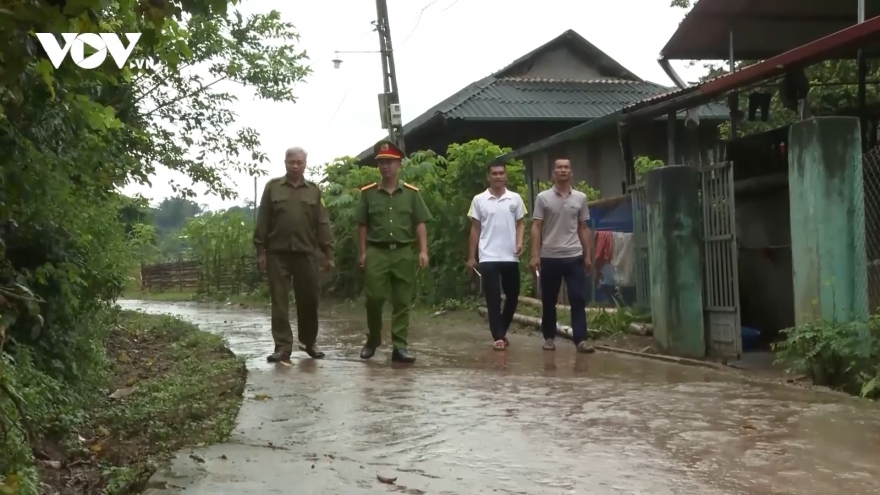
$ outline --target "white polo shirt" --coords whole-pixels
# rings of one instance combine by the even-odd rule
[[[468,212],[468,216],[479,221],[481,226],[479,242],[479,262],[517,262],[519,257],[515,254],[516,246],[516,223],[528,213],[520,194],[507,190],[499,197],[496,197],[488,190],[475,196]]]

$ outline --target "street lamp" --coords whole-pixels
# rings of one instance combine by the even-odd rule
[[[339,55],[343,53],[346,54],[354,54],[377,53],[382,53],[379,51],[335,51],[335,57],[332,61],[333,65],[334,65],[334,69],[339,69],[341,65],[342,61]]]

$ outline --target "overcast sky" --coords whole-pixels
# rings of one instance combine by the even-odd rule
[[[686,11],[669,7],[668,0],[402,0],[387,0],[403,117],[406,123],[463,87],[498,70],[571,28],[640,77],[666,85],[673,85],[656,62],[657,56],[684,16]],[[376,17],[375,3],[368,0],[338,0],[319,2],[280,0],[244,0],[243,12],[280,11],[284,19],[297,25],[302,47],[308,52],[313,73],[299,88],[297,104],[283,104],[255,100],[249,91],[232,87],[241,100],[235,109],[241,125],[255,128],[261,134],[262,148],[273,161],[265,166],[270,178],[283,175],[283,153],[289,147],[302,146],[309,152],[309,168],[316,168],[338,156],[356,155],[387,134],[380,126],[377,94],[383,92],[381,62],[378,54],[341,54],[342,67],[333,69],[334,52],[378,50],[378,37],[370,24]],[[129,187],[125,193],[140,193],[156,202],[173,194],[168,180],[186,181],[178,175],[160,169],[151,187]],[[205,196],[196,199],[212,209],[225,208],[254,198],[253,178],[243,175],[235,180],[235,187],[242,199],[224,202],[218,197]],[[686,81],[695,81],[702,73],[702,67],[680,62],[672,65]],[[263,176],[257,185],[261,192],[267,178]]]

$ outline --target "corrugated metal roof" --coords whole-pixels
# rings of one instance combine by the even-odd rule
[[[729,58],[731,32],[733,37],[734,59],[739,60],[763,60],[839,31],[855,24],[857,20],[857,0],[698,0],[662,50],[661,55],[669,59],[690,60],[725,60]],[[880,0],[866,0],[866,19],[880,15]],[[832,58],[853,58],[856,54],[843,51],[831,54]],[[879,54],[880,47],[873,45],[865,47],[871,58]]]
[[[496,80],[442,113],[446,118],[473,120],[569,120],[582,121],[600,117],[659,94],[669,92],[669,88],[654,83],[617,79],[577,80],[505,78]],[[718,105],[701,108],[701,117],[727,118],[727,108]]]
[[[845,51],[855,51],[855,47],[880,42],[880,17],[874,17],[863,23],[854,25],[840,31],[728,74],[724,74],[687,88],[667,92],[624,107],[623,121],[654,118],[667,112],[691,107],[719,97],[727,92],[764,81],[827,59],[835,54]]]

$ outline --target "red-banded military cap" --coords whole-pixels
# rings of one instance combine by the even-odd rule
[[[376,160],[383,159],[392,159],[401,160],[404,158],[404,154],[402,150],[389,140],[380,140],[374,147],[374,152]]]

